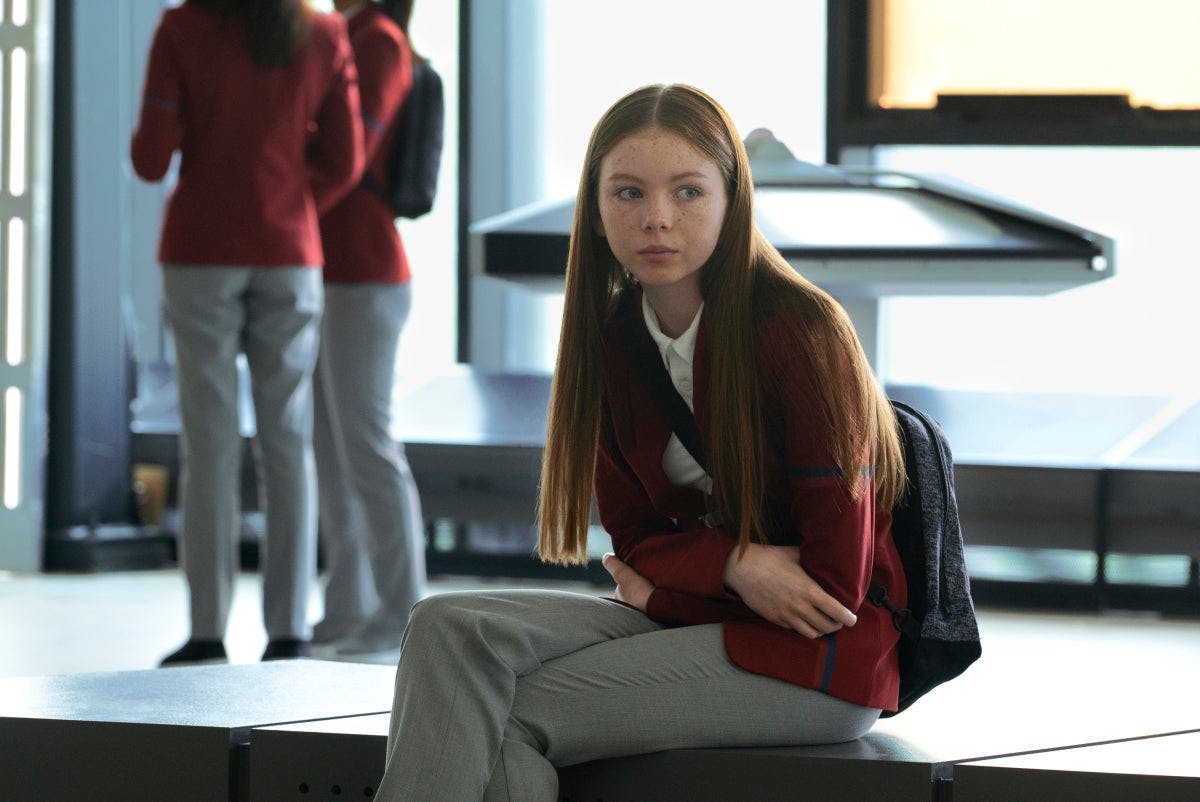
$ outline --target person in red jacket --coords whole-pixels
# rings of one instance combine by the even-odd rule
[[[603,562],[617,583],[615,600],[553,591],[443,594],[424,600],[413,611],[398,667],[381,800],[557,799],[557,766],[671,748],[781,746],[843,741],[859,737],[898,702],[898,635],[887,612],[866,599],[868,584],[878,579],[902,605],[907,591],[890,529],[890,510],[905,481],[896,419],[872,374],[847,315],[830,296],[797,274],[753,225],[753,189],[746,152],[728,115],[714,100],[693,86],[659,85],[636,90],[607,110],[592,134],[578,191],[567,269],[564,313],[543,465],[539,518],[541,556],[558,563],[584,562],[592,496],[615,550]],[[708,458],[697,459],[680,443],[641,377],[646,365],[661,371],[694,413]]]
[[[242,449],[237,406],[237,357],[244,352],[249,367],[256,420],[256,447],[267,527],[261,550],[264,624],[269,640],[262,659],[294,658],[308,652],[307,598],[315,575],[316,505],[311,388],[322,302],[320,267],[324,263],[317,218],[355,184],[364,166],[356,70],[342,18],[314,13],[300,0],[189,0],[163,13],[150,50],[142,108],[130,151],[135,171],[146,181],[162,180],[176,150],[181,154],[177,184],[167,204],[159,249],[166,316],[174,336],[183,443],[181,555],[190,593],[189,641],[162,661],[162,665],[226,660],[223,642],[238,562],[240,464]]]
[[[412,54],[406,34],[413,0],[335,0],[335,8],[345,16],[358,71],[367,167],[363,182],[320,218],[325,258],[325,306],[314,390],[316,418],[314,437],[320,504],[320,534],[328,573],[323,618],[314,629],[314,643],[331,643],[336,654],[366,654],[397,650],[412,605],[424,595],[424,524],[417,488],[402,447],[390,432],[392,397],[399,337],[411,307],[410,271],[390,205],[373,187],[387,187],[387,159],[396,135],[400,111],[412,85]]]

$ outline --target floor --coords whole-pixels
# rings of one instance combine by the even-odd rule
[[[959,679],[932,692],[911,711],[890,721],[910,728],[926,717],[945,716],[948,710],[980,724],[973,737],[986,740],[991,729],[1000,734],[1022,728],[1044,729],[1048,739],[1066,736],[1091,742],[1124,737],[1143,726],[1162,732],[1200,729],[1200,696],[1194,689],[1200,674],[1200,619],[1164,620],[1149,615],[1074,615],[985,609],[978,611],[984,656]],[[186,637],[186,591],[179,571],[168,570],[120,573],[27,575],[0,572],[0,677],[151,668]],[[232,663],[255,662],[265,643],[260,617],[258,576],[246,573],[239,576],[226,644]],[[429,593],[483,587],[539,586],[606,594],[607,589],[579,583],[524,582],[456,577],[432,580]],[[938,752],[956,747],[951,743],[921,744]],[[994,749],[975,754],[999,754],[1009,750],[998,740]],[[314,599],[313,618],[319,617],[319,599]]]
[[[160,658],[180,645],[187,636],[187,591],[181,572],[170,570],[81,574],[23,574],[0,571],[0,676],[19,676],[154,668]],[[257,662],[267,638],[261,624],[259,577],[255,573],[241,573],[237,580],[225,643],[231,663]],[[518,586],[520,581],[440,577],[430,582],[429,594],[471,588]],[[544,586],[600,595],[610,591],[580,582],[543,583]],[[309,619],[320,619],[320,593],[314,593]]]

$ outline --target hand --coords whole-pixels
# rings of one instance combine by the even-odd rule
[[[804,571],[799,562],[799,548],[750,544],[741,560],[737,560],[737,549],[731,552],[724,569],[725,585],[740,595],[744,603],[768,621],[782,627],[791,629],[808,638],[815,638],[855,624],[856,616],[830,595]]]
[[[640,610],[645,613],[649,597],[656,587],[647,579],[623,562],[612,553],[606,553],[602,558],[602,564],[617,584],[615,598]]]

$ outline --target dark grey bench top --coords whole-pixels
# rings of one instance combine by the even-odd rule
[[[0,726],[7,726],[15,719],[43,719],[59,721],[129,723],[219,729],[234,732],[265,724],[347,716],[359,712],[390,710],[394,667],[309,660],[295,660],[236,665],[190,666],[150,670],[0,678]]]
[[[1125,802],[1136,798],[1158,802],[1192,802],[1200,798],[1200,731],[1170,735],[965,763],[955,767],[954,802],[1007,802],[1014,799],[1052,799],[1058,802]]]
[[[692,802],[798,798],[830,800],[893,799],[930,799],[935,785],[957,779],[957,768],[963,761],[1013,753],[1039,753],[1108,738],[1134,738],[1171,730],[1180,721],[1198,721],[1192,708],[1143,709],[1141,719],[1131,718],[1117,705],[1108,717],[1086,715],[1083,699],[1065,700],[1057,708],[1047,707],[1043,697],[1030,695],[1024,704],[1012,693],[999,702],[980,700],[976,689],[942,694],[940,700],[879,723],[866,737],[848,743],[816,746],[745,749],[685,749],[592,762],[560,769],[561,791],[564,800],[644,800]],[[270,799],[301,786],[354,788],[377,781],[383,770],[388,716],[382,715],[256,728],[251,734],[251,775],[258,800]]]
[[[920,732],[904,735],[885,732],[898,727],[884,726],[855,742],[824,746],[747,749],[684,749],[594,762],[560,769],[561,793],[566,800],[684,800],[702,802],[795,798],[831,800],[892,799],[931,799],[935,783],[953,778],[955,802],[976,797],[959,797],[960,774],[965,766],[1036,766],[1054,760],[1054,756],[1089,752],[1088,748],[1032,753],[1013,758],[972,763],[960,761],[972,751],[972,739],[953,732],[931,738]],[[303,786],[313,790],[374,788],[382,774],[389,716],[379,715],[257,728],[251,734],[252,802],[277,799]],[[1128,774],[1152,775],[1178,769],[1182,755],[1200,754],[1199,744],[1179,742],[1171,765],[1164,767],[1162,756],[1143,743],[1173,740],[1158,738],[1136,741],[1123,753]],[[975,749],[1014,748],[1021,742],[1011,732],[1005,744],[974,741]],[[979,799],[1051,798],[1013,795]],[[1195,777],[1200,761],[1189,760],[1194,765],[1187,776]],[[1024,743],[1053,743],[1052,737]],[[1118,750],[1119,744],[1095,749]],[[964,742],[964,747],[953,749],[954,741]],[[929,753],[926,748],[942,749],[940,754]]]
[[[247,740],[254,726],[390,711],[394,667],[301,660],[255,664],[182,667],[157,670],[7,678],[0,679],[0,775],[6,780],[0,796],[7,800],[85,799],[162,800],[210,802],[241,797],[246,778],[234,758],[234,745]]]

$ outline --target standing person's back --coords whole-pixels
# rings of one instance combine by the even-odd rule
[[[339,17],[312,13],[301,0],[189,0],[181,7],[165,11],[152,44],[141,116],[131,149],[135,171],[149,181],[162,179],[176,150],[182,153],[178,183],[167,205],[159,253],[164,269],[164,306],[175,337],[184,458],[181,553],[191,597],[191,633],[187,644],[163,660],[168,664],[226,659],[223,644],[237,562],[241,449],[237,410],[237,355],[244,351],[250,369],[257,427],[256,446],[268,519],[262,553],[264,621],[269,641],[264,660],[306,653],[308,591],[315,572],[315,479],[312,450],[311,382],[322,302],[319,268],[323,261],[317,217],[355,184],[364,164],[357,78],[344,23]]]
[[[309,15],[309,38],[286,65],[264,70],[255,63],[234,14],[191,2],[164,12],[150,57],[141,123],[133,139],[133,167],[144,180],[159,181],[167,171],[174,149],[182,152],[178,182],[167,207],[159,255],[163,264],[320,264],[323,260],[316,216],[352,187],[363,167],[357,96],[347,90],[358,82],[343,21],[334,15]]]

